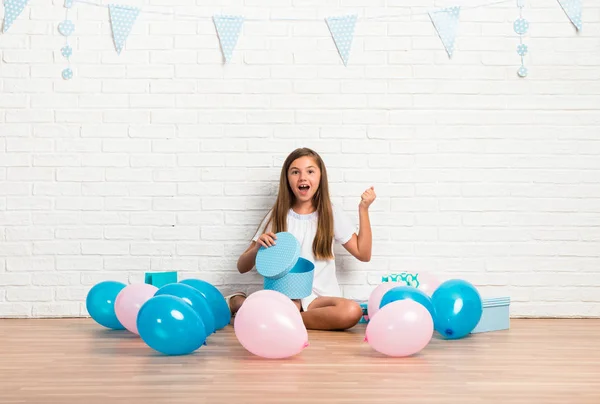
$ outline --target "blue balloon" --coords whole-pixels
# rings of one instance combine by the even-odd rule
[[[483,306],[481,296],[475,287],[471,284],[463,280],[454,279],[445,282],[440,285],[432,295],[432,301],[435,307],[436,315],[434,322],[435,329],[443,336],[449,339],[458,339],[466,336],[476,327],[480,320],[483,312]]]
[[[114,281],[103,281],[93,286],[88,293],[86,299],[86,308],[91,317],[99,324],[110,329],[121,330],[126,329],[117,318],[115,311],[115,301],[117,296],[122,289],[126,287],[126,284]]]
[[[153,349],[167,355],[184,355],[195,351],[203,345],[207,337],[204,323],[196,311],[182,299],[171,295],[162,295],[153,297],[143,304],[138,314],[137,321],[138,332],[143,341]]]
[[[230,309],[224,297],[216,287],[205,281],[197,279],[186,279],[179,282],[190,286],[198,290],[208,301],[213,311],[215,319],[215,328],[218,330],[223,328],[229,324],[231,320],[231,314]]]
[[[196,289],[188,285],[180,283],[171,283],[162,287],[156,292],[154,296],[165,295],[170,295],[178,297],[182,299],[187,303],[191,305],[192,307],[198,314],[202,320],[206,328],[206,334],[210,335],[215,332],[215,320],[213,312],[206,298]]]
[[[428,310],[432,317],[432,319],[435,319],[435,310],[434,306],[430,297],[420,290],[413,287],[407,286],[399,286],[391,289],[384,294],[380,303],[380,309],[386,305],[395,301],[406,299],[411,299],[424,306]]]

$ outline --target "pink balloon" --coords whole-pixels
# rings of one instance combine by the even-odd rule
[[[308,346],[308,333],[296,306],[292,308],[282,302],[274,300],[271,296],[256,296],[251,299],[247,299],[236,314],[234,329],[237,339],[245,349],[257,356],[273,359],[286,358],[297,354]]]
[[[142,305],[151,298],[152,298],[158,289],[157,287],[149,284],[140,283],[138,284],[131,284],[122,289],[115,299],[115,313],[117,318],[124,327],[131,332],[139,335],[137,328],[137,315]]]
[[[379,285],[374,289],[369,298],[368,303],[368,314],[369,318],[373,318],[375,314],[379,311],[379,307],[382,299],[386,292],[390,290],[395,287],[403,285],[402,283],[392,282],[386,282]]]
[[[244,302],[244,305],[248,301],[252,300],[256,298],[266,299],[270,299],[281,304],[286,306],[295,311],[300,317],[300,311],[293,301],[285,295],[279,292],[272,290],[260,290],[255,292],[248,296]]]
[[[440,280],[430,273],[426,272],[418,272],[417,277],[419,284],[418,289],[430,296],[432,296],[435,291],[441,284]]]
[[[434,327],[432,316],[424,306],[410,299],[405,299],[388,304],[379,310],[375,316],[371,318],[367,326],[365,339],[373,349],[385,355],[398,357],[409,356],[421,351],[432,339]]]

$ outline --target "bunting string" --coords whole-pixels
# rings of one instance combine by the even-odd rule
[[[244,25],[249,22],[321,22],[327,27],[344,67],[349,65],[356,24],[362,22],[399,22],[403,20],[413,20],[421,16],[429,19],[449,58],[453,57],[457,49],[456,42],[459,31],[460,19],[464,11],[486,7],[492,7],[517,1],[519,16],[513,21],[513,29],[519,36],[517,52],[522,62],[516,74],[523,79],[529,74],[524,62],[524,57],[528,52],[528,47],[523,42],[523,36],[528,32],[529,22],[522,17],[525,0],[494,0],[468,6],[450,6],[442,8],[435,8],[415,13],[410,11],[402,13],[367,16],[360,17],[355,13],[344,15],[333,15],[322,18],[267,17],[260,18],[237,15],[218,14],[207,16],[151,9],[118,4],[103,4],[94,0],[64,0],[65,19],[57,25],[59,33],[65,37],[65,44],[60,50],[68,65],[62,72],[63,79],[68,80],[74,76],[70,61],[73,50],[69,43],[69,38],[75,31],[75,25],[69,18],[69,12],[76,4],[107,9],[116,53],[120,56],[125,49],[127,40],[140,14],[148,14],[203,21],[211,21],[214,25],[225,64],[231,62]],[[553,0],[561,9],[579,32],[583,25],[582,0]],[[29,0],[3,0],[5,8],[3,34],[14,24],[28,4]]]
[[[379,20],[383,20],[379,22],[395,22],[400,18],[406,18],[411,19],[416,16],[429,16],[429,11],[414,13],[410,12],[398,14],[383,14],[372,16],[357,17],[357,22]],[[270,17],[266,18],[244,17],[244,21],[249,22],[323,22],[324,18],[306,18],[284,17]],[[147,14],[157,15],[208,21],[213,20],[213,16],[204,16],[195,14],[145,9],[140,12]],[[461,10],[470,10],[515,2],[512,0],[496,0],[498,1],[487,2],[470,6],[461,6]],[[73,2],[103,8],[108,8],[107,5],[98,3],[90,0],[73,0]],[[389,21],[384,20],[389,19]]]

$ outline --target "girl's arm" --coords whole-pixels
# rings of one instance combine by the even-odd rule
[[[366,262],[370,261],[372,249],[372,234],[368,209],[376,197],[373,186],[363,193],[359,207],[359,235],[354,234],[352,237],[344,246],[348,252],[361,261]]]
[[[262,245],[267,248],[275,244],[276,235],[271,232],[262,234],[256,241],[257,242],[253,241],[243,254],[242,253],[237,262],[237,268],[240,273],[246,273],[253,269],[255,265],[257,253]]]
[[[254,241],[252,241],[251,245],[242,253],[237,262],[237,267],[238,271],[242,274],[249,272],[255,265],[256,257],[258,250],[258,244]]]

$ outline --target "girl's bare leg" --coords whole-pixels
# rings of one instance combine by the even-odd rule
[[[358,303],[348,299],[337,297],[317,297],[309,306],[306,311],[301,313],[305,325],[307,329],[320,330],[345,330],[353,327],[359,322],[363,314],[362,309]]]
[[[319,297],[310,304],[307,310],[301,312],[304,323],[307,329],[320,330],[329,330],[333,331],[349,329],[356,325],[360,320],[363,314],[362,309],[358,303],[344,298],[334,297]],[[232,324],[235,315],[246,299],[246,296],[231,296],[230,303],[230,307],[232,315]],[[301,309],[301,304],[299,300],[292,300],[300,311]]]

